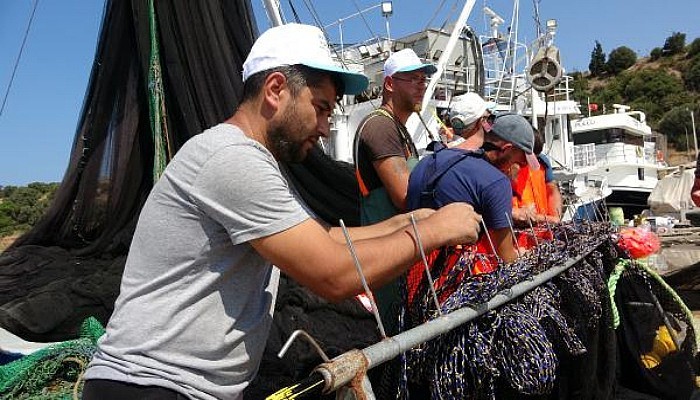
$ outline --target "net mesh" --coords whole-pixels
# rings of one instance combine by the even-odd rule
[[[87,318],[80,327],[80,338],[49,346],[17,360],[0,367],[0,397],[8,399],[29,400],[70,399],[77,398],[82,388],[82,375],[90,360],[96,348],[97,341],[104,332],[103,326],[94,318]]]

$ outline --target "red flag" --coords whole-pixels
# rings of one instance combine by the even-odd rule
[[[598,105],[595,103],[589,103],[588,108],[589,111],[597,111],[598,109]]]

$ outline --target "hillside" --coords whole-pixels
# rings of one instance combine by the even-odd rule
[[[592,103],[597,110],[590,112],[594,115],[612,110],[612,105],[616,103],[630,105],[633,109],[643,111],[647,116],[647,121],[654,131],[663,135],[668,143],[668,159],[672,165],[688,162],[693,156],[688,151],[688,146],[693,147],[692,131],[693,127],[691,112],[700,125],[700,38],[695,39],[686,46],[685,34],[676,32],[667,38],[663,46],[653,49],[650,55],[639,56],[627,47],[623,46],[612,50],[606,58],[601,45],[598,41],[592,51],[589,71],[572,73],[574,80],[574,97],[583,104]]]

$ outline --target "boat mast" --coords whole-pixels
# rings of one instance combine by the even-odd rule
[[[265,8],[268,18],[272,27],[283,25],[284,23],[279,2],[279,0],[263,0],[263,4]]]
[[[436,64],[437,71],[433,74],[427,87],[422,102],[422,116],[426,118],[430,117],[430,112],[425,110],[429,101],[432,97],[435,89],[443,73],[454,50],[469,16],[472,10],[476,0],[468,0],[462,10],[456,22],[453,30],[442,54]]]
[[[434,93],[436,87],[447,65],[466,24],[469,16],[475,4],[476,0],[468,0],[465,4],[455,24],[452,32],[443,52],[438,61],[435,65],[437,69],[430,79],[429,83],[426,89],[421,105],[421,109],[418,115],[422,121],[430,120],[432,116],[431,110],[428,109],[428,104]],[[414,135],[414,140],[417,138]]]

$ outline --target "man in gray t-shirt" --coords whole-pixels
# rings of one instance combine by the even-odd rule
[[[358,93],[368,85],[365,76],[350,73],[334,65],[321,31],[313,26],[290,24],[268,30],[257,40],[243,66],[244,95],[233,117],[189,140],[172,160],[145,202],[131,245],[115,309],[87,371],[83,399],[158,398],[239,399],[257,370],[271,324],[280,270],[325,298],[339,300],[361,292],[361,284],[340,230],[323,226],[309,216],[277,163],[303,159],[318,139],[329,134],[329,118],[336,99],[344,93]],[[419,255],[405,214],[376,225],[349,230],[370,285],[377,288],[403,272]],[[418,225],[426,251],[443,245],[475,241],[479,218],[467,204],[457,204],[435,212],[421,210]]]

